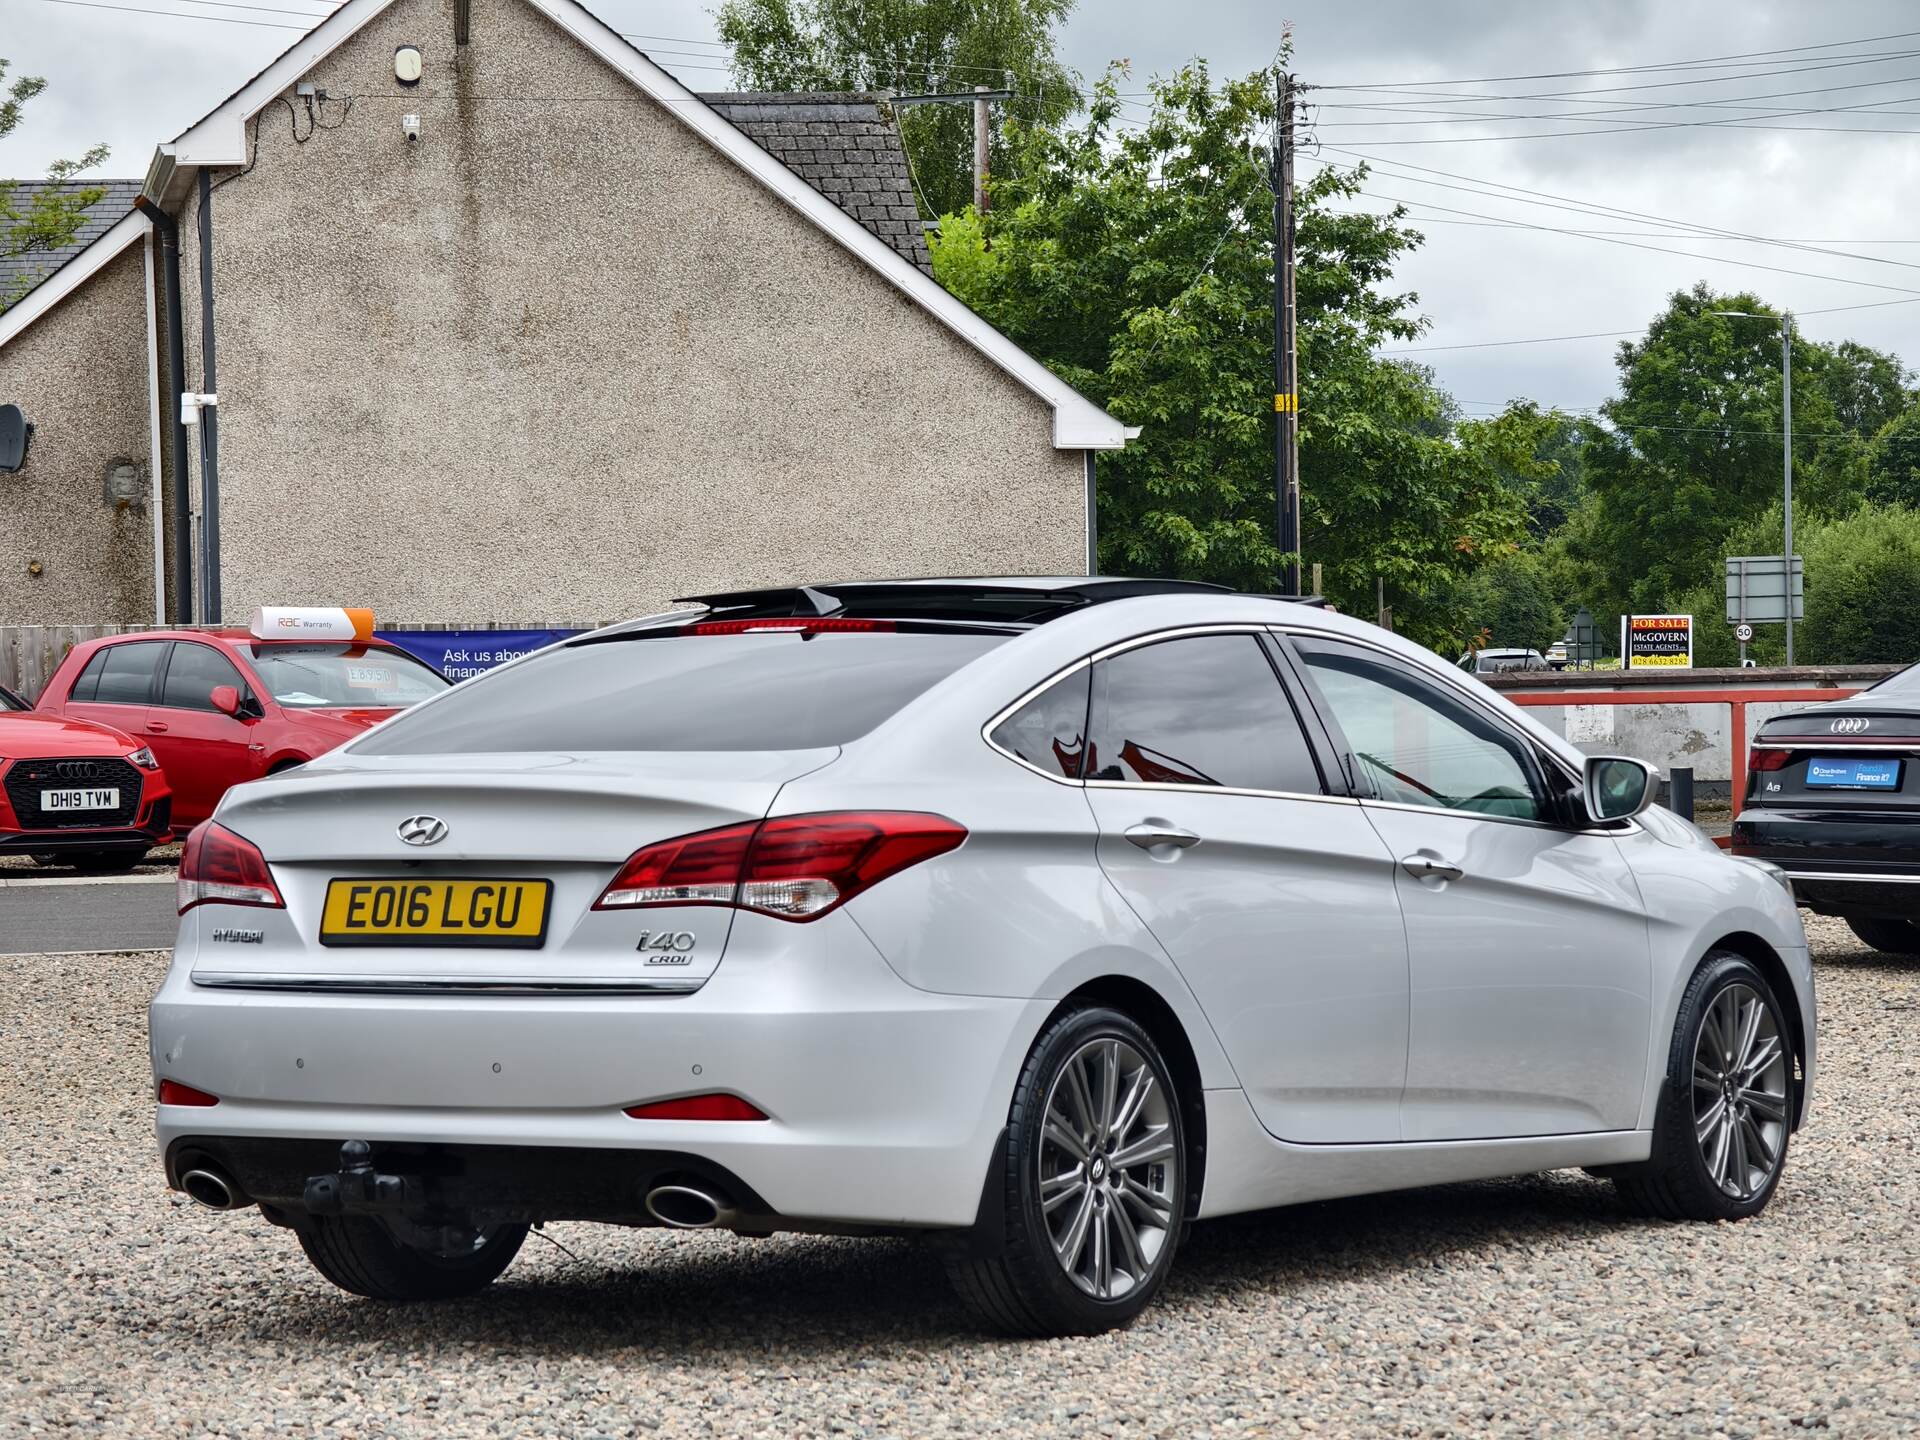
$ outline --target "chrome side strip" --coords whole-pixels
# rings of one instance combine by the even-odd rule
[[[705,979],[651,979],[605,980],[585,978],[535,978],[421,975],[296,975],[265,972],[195,972],[190,976],[195,985],[208,988],[344,994],[415,995],[592,996],[675,995],[694,993],[703,987]]]
[[[1793,880],[1832,881],[1868,883],[1920,884],[1920,875],[1908,875],[1842,872],[1800,871],[1781,866],[1782,870]]]

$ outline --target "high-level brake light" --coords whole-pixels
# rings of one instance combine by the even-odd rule
[[[594,909],[688,905],[728,906],[795,921],[813,920],[895,873],[958,847],[968,836],[964,827],[942,816],[917,812],[859,811],[789,816],[723,827],[659,842],[633,854],[596,903]]]
[[[896,628],[894,621],[828,616],[824,617],[784,617],[703,621],[688,625],[682,633],[694,636],[708,636],[766,632],[799,632],[804,636],[820,633],[878,633],[893,632]]]
[[[199,904],[218,903],[266,908],[285,908],[262,852],[247,839],[208,819],[192,829],[184,845],[178,875],[178,910],[182,915]]]

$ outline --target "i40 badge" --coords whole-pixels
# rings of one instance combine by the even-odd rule
[[[647,964],[667,966],[691,964],[691,952],[697,944],[697,938],[692,931],[642,931],[636,949],[648,955]]]

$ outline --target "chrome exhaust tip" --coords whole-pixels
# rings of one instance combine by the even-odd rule
[[[181,1175],[181,1189],[197,1204],[216,1211],[229,1211],[244,1207],[248,1202],[233,1183],[220,1171],[209,1168],[194,1168]]]
[[[681,1185],[661,1185],[649,1190],[645,1197],[645,1206],[648,1213],[663,1225],[678,1229],[726,1228],[738,1217],[735,1208],[718,1197],[698,1188]]]

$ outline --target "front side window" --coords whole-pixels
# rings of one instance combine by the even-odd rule
[[[1549,819],[1549,810],[1522,742],[1465,700],[1420,677],[1414,669],[1364,648],[1296,637],[1294,643],[1350,748],[1359,781],[1381,799],[1397,803],[1532,820]]]
[[[191,642],[176,643],[163,683],[161,705],[167,707],[215,711],[210,694],[218,686],[231,686],[243,696],[247,693],[245,684],[238,671],[228,659],[210,646]]]
[[[1090,667],[1083,666],[1034,697],[994,729],[991,738],[996,745],[1046,773],[1070,779],[1081,779],[1090,688]]]
[[[151,701],[154,677],[161,658],[168,647],[167,642],[132,642],[105,647],[93,656],[71,693],[70,700],[75,703],[148,705]]]
[[[1139,647],[1101,661],[1095,666],[1086,778],[1090,780],[1201,786],[1312,794],[1323,793],[1321,778],[1290,702],[1258,639],[1250,633],[1179,638]]]

